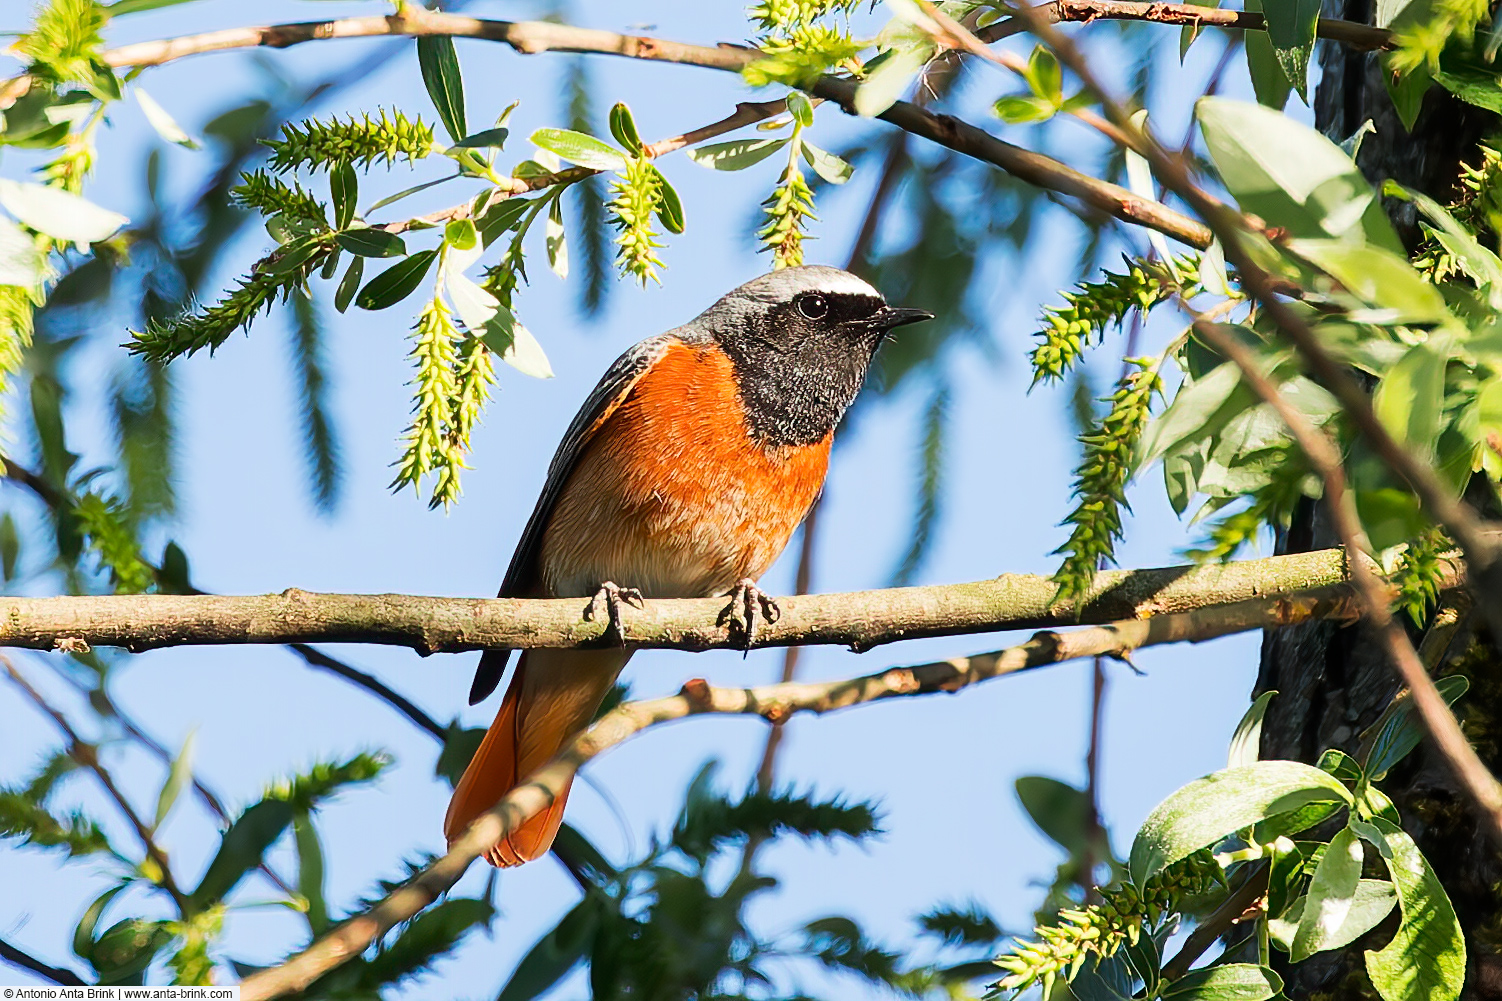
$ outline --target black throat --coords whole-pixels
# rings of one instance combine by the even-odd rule
[[[830,315],[818,323],[799,315],[790,304],[779,306],[752,322],[716,332],[716,339],[733,363],[749,431],[764,445],[797,447],[816,444],[831,435],[860,390],[884,331],[844,322],[857,321],[872,314],[882,303],[867,296],[828,295]]]

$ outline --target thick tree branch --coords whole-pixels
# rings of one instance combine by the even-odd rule
[[[242,982],[242,1001],[264,1001],[303,990],[322,975],[360,954],[393,926],[418,914],[453,886],[469,865],[495,842],[547,806],[584,763],[639,732],[660,723],[701,714],[759,715],[775,725],[800,712],[822,713],[891,698],[947,692],[1028,669],[1096,655],[1123,657],[1139,647],[1179,641],[1201,641],[1235,632],[1293,624],[1315,618],[1349,614],[1349,596],[1338,588],[1320,597],[1272,601],[1252,599],[1221,607],[1108,624],[1064,633],[1046,631],[1017,646],[989,654],[885,670],[861,677],[821,683],[786,683],[751,689],[713,689],[701,680],[689,681],[676,696],[626,704],[608,713],[468,828],[442,857],[366,912],[351,918],[282,965],[250,976]]]
[[[1041,16],[1053,22],[1089,22],[1097,20],[1138,20],[1164,24],[1210,26],[1245,31],[1266,31],[1266,21],[1262,13],[1222,9],[1181,3],[1137,2],[1130,0],[1055,0],[1035,8]],[[1368,51],[1393,48],[1393,32],[1357,22],[1320,17],[1317,24],[1317,36],[1341,43],[1355,49]],[[977,33],[986,41],[996,41],[1027,30],[1025,19],[1013,17],[996,23]]]
[[[86,986],[87,982],[68,969],[51,966],[35,958],[0,938],[0,959],[18,968],[27,970],[61,986]]]
[[[736,45],[709,47],[543,22],[488,20],[430,11],[408,3],[399,14],[240,28],[122,46],[103,53],[106,61],[114,67],[154,66],[191,55],[255,47],[281,48],[316,40],[402,36],[447,35],[501,42],[526,55],[552,51],[607,54],[688,65],[737,73],[761,54],[756,50]],[[1007,143],[974,126],[946,115],[937,115],[908,102],[898,102],[880,117],[892,125],[1001,168],[1029,183],[1075,197],[1118,219],[1155,229],[1200,249],[1209,245],[1210,233],[1203,225],[1150,199],[1141,198],[1127,189],[1086,175],[1050,157]],[[810,90],[852,112],[855,81],[825,77]],[[31,79],[23,74],[0,86],[0,110],[9,106],[29,89]]]
[[[0,597],[0,646],[48,649],[87,646],[117,646],[132,650],[189,645],[355,642],[405,646],[427,653],[491,648],[591,648],[612,643],[607,622],[585,618],[586,599],[447,598],[393,594],[323,594],[291,589],[280,594],[249,596],[187,595]],[[1081,604],[1054,601],[1057,585],[1042,576],[1011,575],[970,583],[781,598],[782,618],[759,627],[754,647],[836,643],[860,650],[906,639],[1141,618],[1256,599],[1268,603],[1347,585],[1351,579],[1341,550],[1322,551],[1230,563],[1102,572]],[[726,619],[726,598],[650,600],[643,609],[622,609],[625,642],[634,648],[744,649],[743,637]],[[1457,564],[1450,585],[1459,584],[1462,572]]]

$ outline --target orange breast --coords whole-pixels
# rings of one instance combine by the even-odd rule
[[[781,552],[820,491],[827,469],[831,436],[812,446],[765,448],[750,437],[730,360],[718,349],[675,344],[641,378],[623,402],[598,425],[555,507],[543,537],[540,566],[545,593],[559,596],[589,596],[605,580],[640,589],[648,597],[690,597],[724,593],[743,577],[758,578]]]

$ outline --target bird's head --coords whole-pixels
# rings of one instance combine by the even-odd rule
[[[849,272],[826,266],[803,266],[765,273],[724,296],[689,325],[719,345],[732,360],[753,433],[773,444],[811,444],[830,434],[862,386],[874,353],[888,333],[899,326],[932,318],[925,310],[889,306],[878,290]]]

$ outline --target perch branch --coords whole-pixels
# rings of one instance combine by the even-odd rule
[[[585,599],[450,598],[391,594],[326,594],[290,589],[279,594],[240,596],[162,594],[0,598],[0,645],[44,650],[111,645],[137,651],[168,646],[350,642],[405,646],[427,653],[493,648],[594,648],[614,642],[607,623],[585,617]],[[759,627],[754,647],[834,643],[861,650],[904,639],[1139,619],[1253,599],[1269,604],[1351,584],[1344,553],[1337,549],[1238,562],[1100,573],[1082,602],[1055,601],[1056,585],[1040,575],[1007,575],[978,582],[781,598],[781,619]],[[744,638],[725,618],[725,597],[649,600],[644,608],[622,610],[623,641],[632,648],[744,649]],[[1464,583],[1459,561],[1447,572],[1446,587]]]
[[[450,847],[448,853],[366,911],[346,921],[282,965],[251,975],[242,982],[242,1001],[264,1001],[301,991],[322,975],[358,955],[398,923],[414,917],[452,887],[473,860],[517,826],[546,808],[583,763],[655,724],[702,714],[759,715],[776,726],[798,712],[822,713],[896,697],[949,692],[1031,668],[1098,655],[1122,657],[1134,649],[1168,642],[1201,641],[1235,632],[1293,624],[1316,617],[1349,615],[1349,596],[1343,592],[1270,603],[1256,598],[1227,606],[1085,628],[1066,633],[1042,631],[1023,644],[990,654],[885,670],[858,678],[818,683],[786,683],[751,689],[713,689],[701,680],[688,682],[676,696],[625,704],[608,713],[476,821]]]

